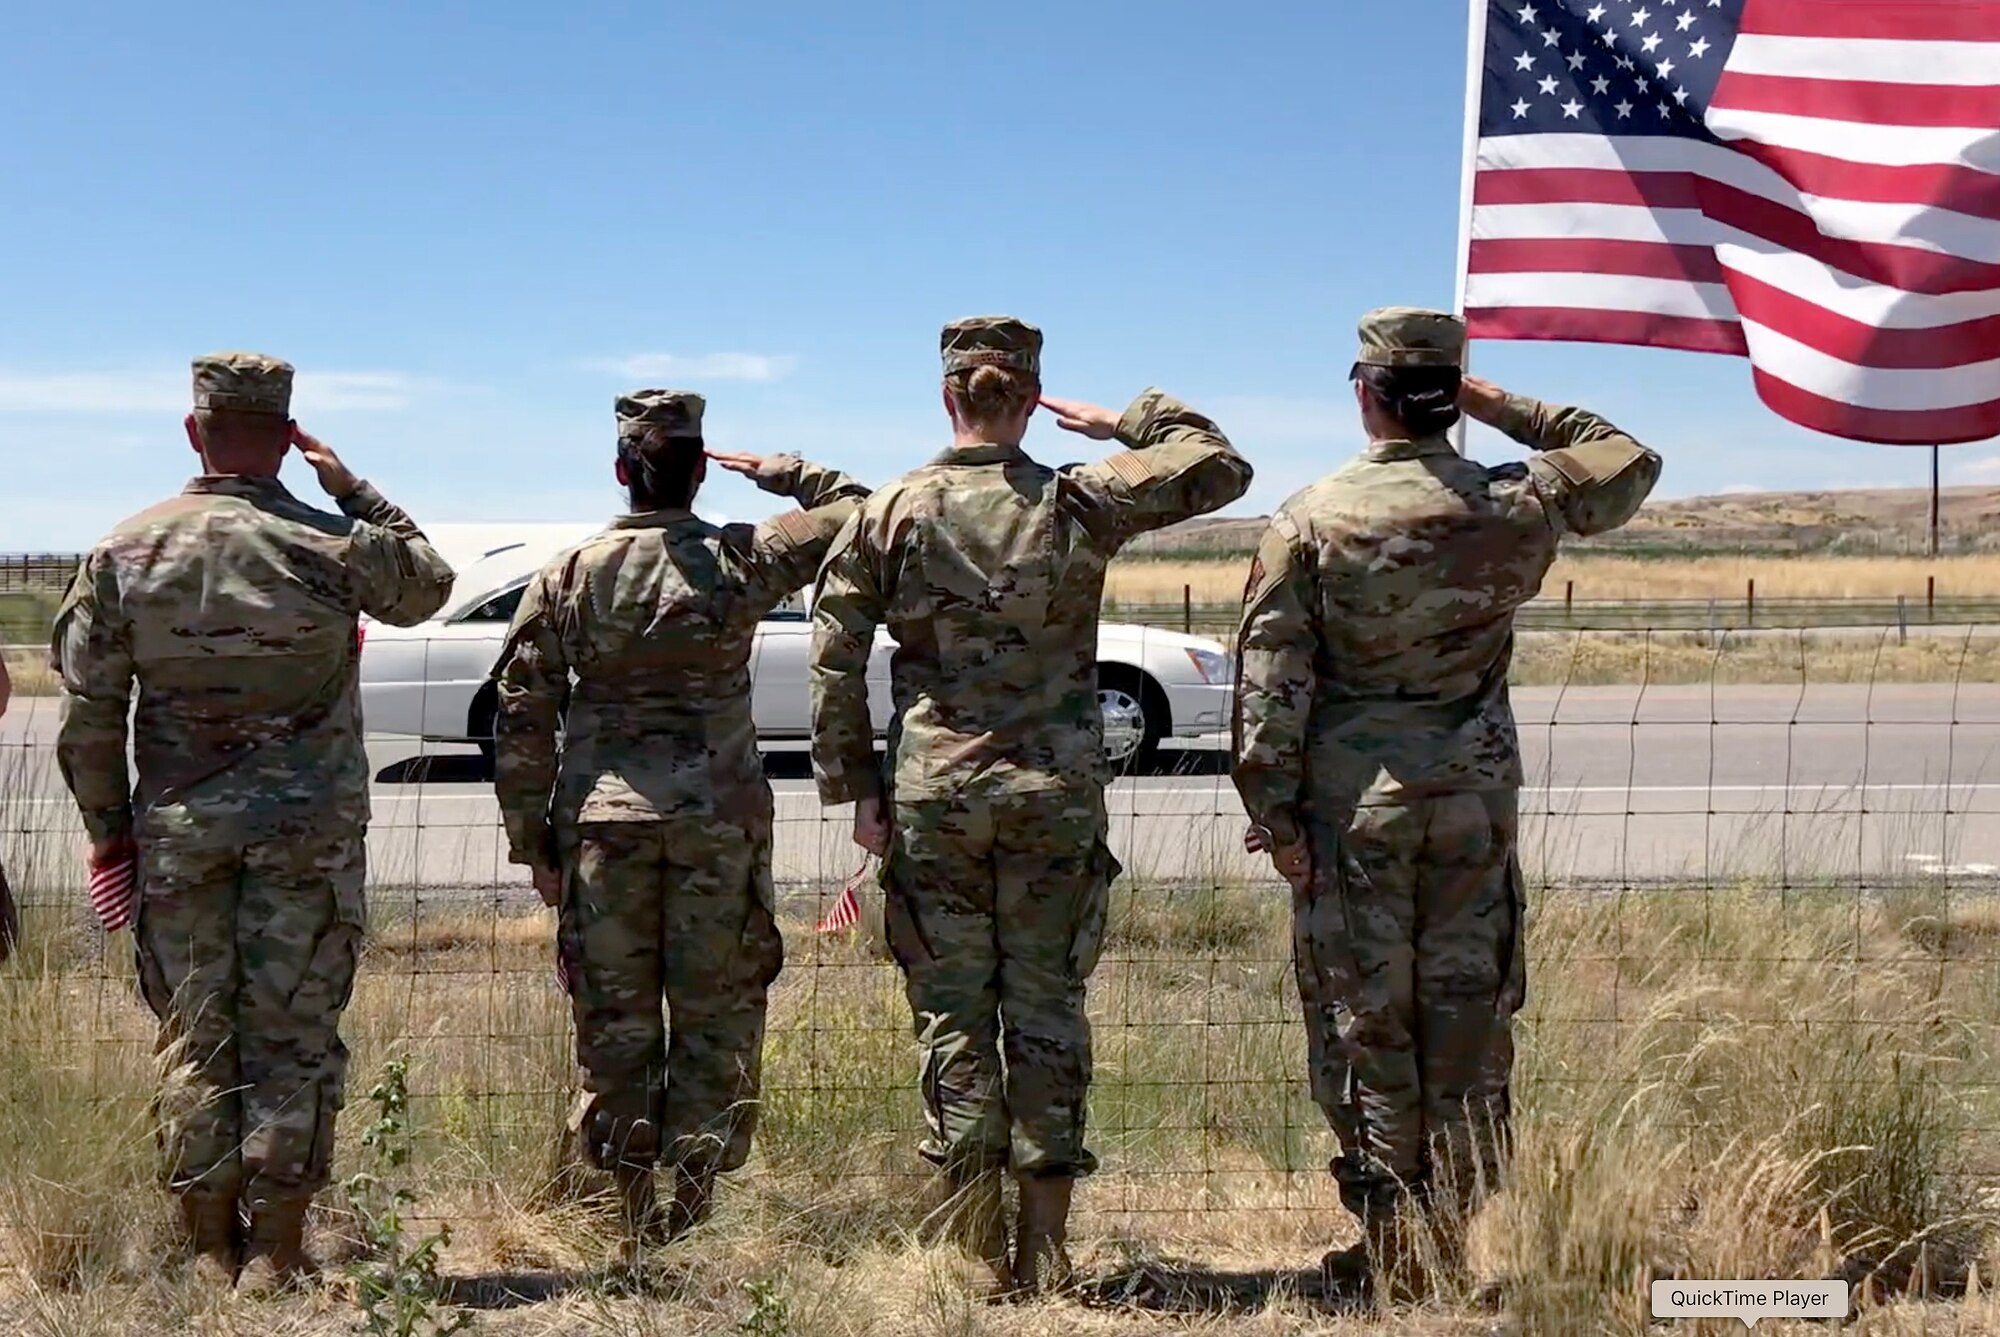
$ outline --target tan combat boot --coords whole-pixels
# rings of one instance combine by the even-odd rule
[[[647,1248],[659,1246],[665,1242],[653,1171],[650,1166],[622,1164],[612,1170],[618,1198],[620,1222],[620,1260],[626,1266],[636,1266]]]
[[[1362,1238],[1350,1247],[1327,1254],[1320,1265],[1326,1298],[1337,1301],[1348,1300],[1384,1304],[1405,1304],[1421,1298],[1428,1286],[1418,1246],[1399,1213],[1389,1211],[1364,1221]]]
[[[1073,1270],[1065,1249],[1068,1218],[1074,1182],[1070,1177],[1042,1177],[1021,1179],[1017,1252],[1013,1272],[1017,1287],[1032,1294],[1049,1295],[1067,1290],[1073,1282]]]
[[[1003,1299],[1015,1289],[1015,1278],[1009,1259],[1009,1231],[1004,1209],[1004,1181],[1000,1170],[956,1171],[944,1178],[945,1199],[931,1214],[930,1220],[939,1224],[938,1235],[952,1242],[975,1262],[977,1269],[970,1287],[978,1299],[991,1302]]]
[[[243,1234],[235,1195],[203,1190],[190,1190],[177,1195],[183,1244],[191,1260],[194,1275],[205,1286],[226,1288],[234,1286],[242,1264]]]
[[[310,1197],[299,1196],[260,1201],[251,1208],[246,1259],[237,1283],[239,1291],[254,1297],[269,1297],[312,1282],[318,1270],[305,1249],[304,1232]]]
[[[669,1240],[677,1240],[706,1222],[713,1208],[716,1174],[711,1167],[676,1166],[674,1199],[668,1215],[666,1235]]]

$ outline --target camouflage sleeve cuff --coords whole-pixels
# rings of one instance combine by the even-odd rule
[[[1149,387],[1133,400],[1124,412],[1116,428],[1115,439],[1129,449],[1142,450],[1159,443],[1161,424],[1172,420],[1176,414],[1186,414],[1186,408],[1157,388]]]
[[[395,514],[396,510],[372,484],[365,480],[360,480],[354,491],[337,500],[337,505],[344,514],[371,524],[385,525],[385,513]]]
[[[101,845],[132,839],[134,824],[132,811],[128,804],[111,809],[98,811],[85,811],[81,813],[81,820],[87,835],[93,844]]]
[[[790,452],[763,457],[752,479],[760,489],[783,497],[796,498],[805,468],[805,461],[799,456]]]
[[[1530,397],[1511,393],[1506,396],[1504,406],[1493,426],[1514,440],[1537,451],[1548,448],[1544,436],[1543,425],[1549,418],[1546,404]]]

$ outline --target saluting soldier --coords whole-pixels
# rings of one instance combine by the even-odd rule
[[[617,399],[617,481],[628,490],[631,512],[544,569],[526,590],[503,659],[496,737],[497,789],[515,863],[527,865],[545,902],[559,908],[559,949],[570,986],[585,1089],[573,1122],[586,1159],[615,1176],[623,1206],[627,1253],[682,1233],[706,1217],[717,1175],[744,1164],[755,1128],[768,989],[782,968],[782,944],[773,916],[771,791],[763,770],[751,711],[751,654],[757,626],[781,601],[805,587],[867,490],[849,476],[793,457],[705,453],[701,395],[645,389]],[[691,511],[710,460],[801,506],[764,524],[715,526]],[[663,1154],[674,1173],[673,1205],[662,1220],[652,1174]]]
[[[1406,1203],[1430,1209],[1444,1259],[1454,1267],[1474,1193],[1502,1168],[1510,1106],[1511,1018],[1524,999],[1523,906],[1516,848],[1522,762],[1507,688],[1516,609],[1536,595],[1564,537],[1600,534],[1628,522],[1659,478],[1660,458],[1594,414],[1513,395],[1462,374],[1465,326],[1449,314],[1397,308],[1366,315],[1352,379],[1370,445],[1362,456],[1288,500],[1273,518],[1252,567],[1241,631],[1242,668],[1235,722],[1235,780],[1252,822],[1251,848],[1266,850],[1295,889],[1295,950],[1308,1034],[1313,1092],[1340,1139],[1334,1169],[1345,1204],[1363,1223],[1363,1241],[1324,1260],[1330,1285],[1366,1286],[1388,1269],[1392,1283],[1420,1284]],[[1459,455],[1446,435],[1464,412],[1529,448],[1528,461],[1488,467]]]
[[[1107,563],[1133,536],[1225,506],[1245,493],[1253,471],[1210,420],[1158,390],[1144,392],[1123,412],[1040,397],[1041,331],[1009,316],[957,320],[942,331],[943,399],[954,441],[940,457],[872,496],[827,562],[816,601],[813,657],[814,757],[823,801],[855,804],[855,840],[886,859],[887,937],[905,978],[922,1052],[920,1079],[929,1132],[921,1154],[944,1173],[941,1186],[989,1291],[1060,1288],[1069,1278],[1064,1242],[1073,1182],[1096,1166],[1083,1132],[1092,1053],[1083,992],[1097,960],[1109,885],[1120,869],[1105,845],[1107,766],[1097,680],[1099,612]],[[1122,448],[1096,464],[1058,471],[1030,459],[1020,444],[1039,401],[1056,413],[1060,427]],[[865,672],[879,625],[896,637],[890,796],[874,756]],[[1019,1246],[1011,1258],[999,1176],[1009,1169],[1020,1183]]]
[[[223,353],[195,359],[188,435],[204,469],[180,494],[120,523],[87,557],[54,624],[53,654],[66,700],[57,753],[101,869],[136,858],[140,893],[135,930],[140,992],[160,1023],[160,1057],[168,1078],[159,1111],[167,1178],[201,1272],[270,1291],[309,1272],[302,1231],[310,1198],[327,1183],[348,1055],[337,1030],[362,947],[369,776],[357,699],[360,615],[408,627],[434,614],[450,595],[454,574],[407,516],[289,419],[293,367],[258,353]],[[287,450],[297,450],[341,511],[331,515],[300,502],[278,480]],[[127,774],[128,711],[138,784]]]

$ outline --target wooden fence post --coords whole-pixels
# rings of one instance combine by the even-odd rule
[[[1192,589],[1191,584],[1184,584],[1184,598],[1183,602],[1184,622],[1184,633],[1192,636],[1193,628],[1193,610]]]

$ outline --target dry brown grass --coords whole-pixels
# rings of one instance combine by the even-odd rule
[[[1893,631],[1731,633],[1717,638],[1691,632],[1607,633],[1530,632],[1518,637],[1512,680],[1522,686],[1638,684],[1689,685],[2000,682],[2000,636],[1966,634],[1959,629],[1934,635],[1915,631],[1906,640]]]
[[[1544,593],[1559,598],[1570,583],[1578,600],[1742,599],[1749,581],[1754,579],[1759,598],[1925,598],[1928,578],[1935,577],[1938,597],[2000,596],[2000,555],[1955,556],[1932,560],[1910,557],[1771,556],[1767,555],[1637,558],[1585,553],[1561,556],[1544,585]],[[1120,605],[1179,604],[1190,585],[1197,605],[1240,601],[1248,568],[1248,558],[1214,561],[1130,559],[1114,565],[1106,591]]]
[[[14,693],[22,697],[53,696],[58,688],[57,678],[49,666],[47,652],[35,649],[12,649],[1,651]]]
[[[481,1309],[480,1333],[704,1333],[754,1331],[752,1281],[769,1287],[761,1331],[790,1334],[1123,1334],[1488,1333],[1494,1323],[1464,1296],[1377,1319],[1323,1313],[1301,1269],[1349,1232],[1322,1167],[1331,1148],[1306,1097],[1281,898],[1250,887],[1123,890],[1092,999],[1099,1039],[1092,1129],[1106,1168],[1081,1193],[1077,1258],[1103,1292],[1096,1302],[989,1309],[969,1302],[954,1258],[916,1243],[915,1097],[907,1018],[894,975],[862,942],[819,940],[788,923],[794,957],[774,1001],[764,1125],[754,1166],[730,1184],[713,1226],[663,1254],[638,1291],[607,1274],[604,1218],[549,1193],[571,1081],[566,1010],[550,979],[547,914],[470,909],[380,922],[347,1023],[359,1088],[388,1053],[412,1054],[421,1210],[457,1225],[446,1271]],[[1883,903],[1756,890],[1546,899],[1533,926],[1534,990],[1522,1019],[1520,1159],[1516,1182],[1474,1226],[1480,1266],[1510,1279],[1515,1332],[1642,1333],[1637,1300],[1649,1275],[1804,1276],[1840,1263],[1878,1270],[1882,1303],[1853,1330],[1881,1334],[1985,1331],[2000,1315],[1988,1302],[1889,1303],[1900,1288],[1962,1279],[1993,1238],[1972,1177],[2000,1164],[1980,1135],[1993,1075],[1983,1037],[2000,1024],[2000,968],[1994,904],[1921,889]],[[0,977],[0,1228],[12,1274],[0,1273],[0,1330],[45,1333],[336,1333],[355,1321],[335,1290],[275,1306],[202,1296],[177,1271],[152,1264],[165,1236],[144,1127],[149,1045],[121,949],[102,954],[68,915],[33,915],[27,957]],[[359,1109],[344,1121],[341,1165],[358,1164]]]

